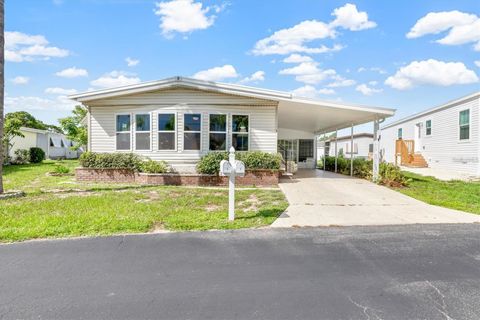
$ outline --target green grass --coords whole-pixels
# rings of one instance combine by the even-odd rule
[[[46,174],[54,170],[55,162],[48,161],[38,165],[23,165],[6,167],[4,178],[7,191],[15,189],[27,192],[27,197],[0,201],[0,242],[20,241],[29,239],[80,236],[107,235],[122,233],[133,233],[163,230],[190,230],[231,229],[259,227],[271,224],[288,205],[281,190],[264,190],[260,189],[236,190],[236,221],[228,222],[228,189],[213,188],[163,187],[143,187],[135,185],[101,184],[86,184],[75,182],[73,176],[50,176]],[[78,166],[77,161],[63,161],[62,164],[71,168]]]
[[[399,192],[430,204],[449,208],[473,213],[480,214],[480,182],[467,182],[454,180],[450,181],[442,181],[431,177],[427,177],[408,172],[403,172],[406,177],[410,180],[408,187],[396,189]]]

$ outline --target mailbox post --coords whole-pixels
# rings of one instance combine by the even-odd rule
[[[229,176],[229,212],[228,217],[229,221],[233,221],[235,217],[234,209],[235,197],[235,176],[244,176],[245,170],[245,164],[241,161],[235,160],[235,150],[233,146],[229,149],[229,160],[222,160],[220,164],[220,176]]]

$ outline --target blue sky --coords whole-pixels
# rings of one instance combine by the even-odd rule
[[[144,0],[6,0],[6,111],[26,110],[47,123],[56,123],[58,118],[68,115],[73,104],[64,96],[71,93],[180,75],[287,91],[319,99],[396,108],[399,118],[480,90],[480,2],[472,0],[381,1],[255,0],[202,1],[197,0],[150,1]]]

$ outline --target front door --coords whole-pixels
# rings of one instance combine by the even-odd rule
[[[422,130],[421,132],[422,124],[423,123],[419,123],[415,124],[415,128],[414,147],[414,152],[420,152],[421,150],[422,144],[421,140],[422,136]]]

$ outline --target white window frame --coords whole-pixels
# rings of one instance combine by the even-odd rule
[[[472,123],[471,119],[472,113],[470,108],[468,108],[466,109],[460,110],[458,113],[458,139],[459,143],[466,143],[470,142],[471,136],[471,123]],[[469,138],[467,139],[461,139],[460,134],[460,127],[461,129],[460,120],[460,116],[461,112],[465,112],[463,111],[468,111],[469,113],[469,120],[468,124],[469,130]]]
[[[115,147],[114,145],[115,152],[131,152],[133,149],[133,132],[132,134],[133,128],[133,120],[132,113],[124,112],[122,113],[116,113],[114,114],[115,134]],[[117,134],[121,133],[130,133],[130,148],[128,149],[117,149]],[[128,131],[117,131],[117,116],[121,116],[122,115],[129,115],[130,117],[130,130]]]
[[[217,112],[210,112],[212,113],[208,113],[208,152],[221,152],[226,151],[229,149],[228,142],[228,138],[229,120],[229,116],[227,113]],[[225,134],[225,150],[211,150],[210,147],[210,133]],[[210,131],[210,116],[212,115],[222,115],[226,117],[225,131]]]
[[[236,134],[244,134],[248,135],[248,150],[244,151],[238,151],[241,152],[251,151],[251,115],[248,113],[242,113],[237,112],[235,113],[231,113],[230,118],[230,128],[229,126],[230,132],[230,146],[233,146],[233,135]],[[233,116],[248,116],[248,130],[246,133],[234,132],[233,131]]]
[[[173,111],[168,111],[167,110],[160,112],[155,112],[157,113],[157,117],[156,121],[157,121],[156,125],[157,133],[157,138],[156,151],[161,152],[176,152],[178,149],[178,119],[177,112]],[[159,115],[163,115],[165,114],[173,114],[175,119],[175,123],[174,130],[172,131],[164,130],[160,130],[158,125],[159,123]],[[171,133],[173,132],[174,134],[174,149],[159,149],[159,143],[158,145],[159,138],[158,138],[160,133]]]
[[[433,124],[432,126],[433,122],[431,119],[427,119],[425,122],[425,137],[429,137],[433,135],[432,134],[433,130],[432,131]],[[429,120],[430,122],[430,134],[428,134],[428,128],[427,124]]]
[[[202,112],[190,111],[192,112],[187,112],[183,113],[183,117],[182,126],[183,124],[182,131],[183,144],[182,147],[184,152],[199,153],[201,153],[203,149],[203,114]],[[200,149],[198,150],[185,149],[185,133],[199,133],[200,135]],[[186,131],[185,128],[185,116],[188,115],[194,115],[192,114],[196,114],[200,115],[200,131]]]
[[[153,129],[152,122],[152,112],[134,112],[132,118],[133,125],[131,125],[131,129],[133,137],[133,144],[132,148],[133,150],[142,152],[143,151],[152,151],[152,142],[153,138],[152,129]],[[137,149],[136,146],[136,134],[139,133],[147,133],[147,131],[150,135],[150,148],[148,149]],[[136,126],[136,116],[138,115],[149,115],[150,125],[150,130],[146,131],[137,131]]]

